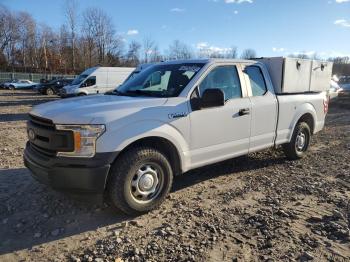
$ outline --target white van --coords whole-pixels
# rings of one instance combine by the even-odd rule
[[[66,97],[86,95],[102,93],[105,93],[114,89],[125,81],[130,74],[136,68],[122,67],[94,67],[87,69],[73,80],[71,84],[62,88],[60,94],[61,97]]]

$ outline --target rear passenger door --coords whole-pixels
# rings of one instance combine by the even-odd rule
[[[252,108],[250,141],[249,152],[253,152],[265,148],[272,146],[274,145],[275,130],[277,123],[277,101],[273,91],[273,87],[264,68],[257,64],[243,66],[243,72],[245,77]]]

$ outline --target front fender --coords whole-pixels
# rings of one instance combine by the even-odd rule
[[[132,123],[122,127],[111,131],[107,125],[106,132],[97,140],[96,149],[97,152],[110,152],[121,151],[134,142],[141,139],[149,137],[158,137],[166,139],[174,145],[180,157],[181,165],[183,169],[181,170],[187,170],[186,168],[188,165],[188,161],[183,152],[187,152],[189,147],[184,136],[180,131],[170,124],[165,122],[158,121],[152,120],[145,120]]]

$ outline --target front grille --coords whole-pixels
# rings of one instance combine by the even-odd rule
[[[39,127],[40,127],[53,130],[55,129],[55,127],[52,121],[52,120],[47,119],[36,116],[29,114],[30,119],[29,121],[33,124]]]
[[[51,157],[56,156],[58,151],[73,151],[74,145],[73,135],[71,131],[56,130],[55,126],[52,120],[47,119],[43,118],[33,115],[29,115],[30,118],[27,124],[28,132],[33,131],[35,135],[34,139],[32,138],[28,140],[32,149],[39,154]]]

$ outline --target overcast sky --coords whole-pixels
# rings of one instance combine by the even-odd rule
[[[240,52],[245,48],[254,48],[260,56],[277,56],[305,52],[310,55],[315,52],[322,57],[345,55],[350,55],[350,0],[175,0],[129,0],[125,1],[99,0],[82,0],[78,2],[80,13],[84,8],[97,6],[106,11],[112,18],[118,33],[128,42],[132,40],[142,41],[146,37],[150,37],[157,41],[161,50],[165,50],[173,39],[178,39],[188,44],[195,50],[199,47],[205,47],[215,50],[223,50],[235,45]],[[12,10],[29,12],[39,22],[43,22],[55,28],[59,28],[64,21],[63,6],[64,0],[0,0],[1,3]]]

